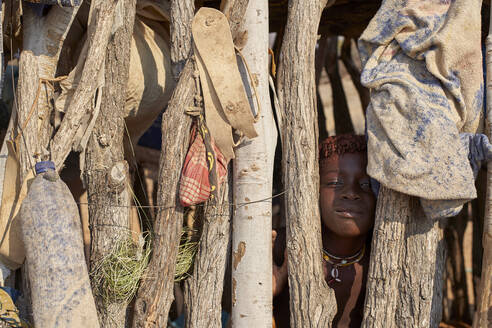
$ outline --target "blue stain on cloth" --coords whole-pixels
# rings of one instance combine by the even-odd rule
[[[483,123],[483,84],[480,17],[481,0],[438,0],[416,1],[384,0],[379,10],[371,21],[358,42],[363,67],[361,78],[361,83],[371,90],[371,102],[367,108],[368,172],[371,177],[390,189],[420,198],[424,210],[428,218],[448,217],[457,214],[466,202],[476,197],[473,170],[468,158],[469,149],[462,141],[461,133],[478,133]]]

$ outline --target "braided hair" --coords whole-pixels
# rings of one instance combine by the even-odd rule
[[[319,150],[319,158],[320,164],[325,159],[331,158],[334,154],[341,155],[348,153],[366,152],[367,148],[365,136],[361,135],[345,134],[340,135],[327,137],[320,145]]]

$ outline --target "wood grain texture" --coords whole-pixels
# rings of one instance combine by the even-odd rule
[[[278,97],[283,113],[283,158],[284,184],[287,190],[285,197],[287,224],[287,238],[291,327],[329,327],[336,312],[336,302],[333,290],[328,287],[325,281],[322,266],[321,226],[319,208],[319,180],[315,84],[314,59],[318,26],[321,13],[327,1],[310,1],[290,0],[289,5],[289,12],[279,60],[277,80]]]
[[[371,252],[371,260],[368,275],[364,317],[362,327],[437,327],[440,321],[442,313],[442,299],[445,246],[442,230],[439,225],[439,221],[426,218],[417,198],[402,194],[382,186],[379,193]]]
[[[63,42],[66,36],[78,9],[55,7],[44,17],[39,17],[30,7],[26,7],[23,15],[24,25],[23,48],[19,62],[19,79],[17,91],[17,102],[18,117],[17,134],[22,134],[18,142],[21,166],[21,180],[35,162],[35,155],[45,155],[51,135],[52,129],[49,125],[51,109],[48,100],[48,96],[51,91],[46,84],[42,85],[38,100],[30,119],[29,114],[35,101],[40,78],[50,79],[54,78]]]
[[[91,103],[93,101],[98,82],[96,76],[106,57],[106,50],[109,38],[111,33],[115,9],[117,1],[111,0],[109,1],[100,1],[100,5],[95,6],[93,11],[92,22],[89,24],[87,34],[87,42],[89,42],[89,48],[84,66],[75,68],[82,70],[81,79],[79,83],[58,130],[52,139],[50,147],[52,159],[59,170],[72,148],[74,140],[82,119],[87,113],[88,109],[92,108]]]
[[[124,160],[123,139],[125,129],[123,116],[126,97],[126,89],[129,72],[130,56],[130,45],[135,17],[136,0],[119,0],[118,8],[113,15],[120,15],[121,25],[112,33],[106,48],[104,80],[105,84],[102,93],[101,108],[91,135],[89,139],[86,154],[86,169],[84,174],[87,185],[89,218],[89,225],[91,229],[90,267],[92,271],[104,257],[108,256],[116,244],[127,240],[132,237],[129,228],[129,221],[131,198],[129,187],[130,179],[128,165]],[[93,281],[93,288],[101,327],[125,328],[127,303],[113,300],[103,300],[101,294],[103,287]]]
[[[173,69],[173,73],[176,80],[179,78],[179,73],[183,70],[185,63],[191,52],[191,23],[194,16],[194,3],[191,1],[171,0],[171,7],[170,5],[171,16],[170,14],[172,28],[170,29],[171,43],[171,60]]]
[[[137,295],[134,312],[133,327],[166,327],[169,309],[173,299],[173,287],[176,257],[182,228],[184,210],[178,200],[179,181],[181,174],[181,170],[188,147],[191,119],[184,112],[187,108],[192,106],[195,92],[195,86],[193,77],[194,71],[193,62],[188,60],[182,72],[178,83],[162,119],[162,145],[159,169],[159,184],[157,196],[157,205],[161,206],[158,210],[154,226],[153,253]]]
[[[222,327],[221,319],[222,309],[221,304],[229,241],[230,240],[231,218],[231,213],[229,204],[232,203],[232,193],[226,181],[220,188],[220,193],[218,199],[207,202],[204,211],[203,222],[199,244],[194,263],[193,273],[185,282],[185,315],[186,327],[191,328],[200,328],[204,327],[213,328],[218,328]]]

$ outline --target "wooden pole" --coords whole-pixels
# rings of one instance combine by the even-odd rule
[[[124,118],[126,87],[129,73],[130,55],[130,46],[135,18],[135,0],[119,0],[114,13],[115,17],[114,22],[121,20],[122,24],[118,27],[107,26],[111,29],[115,29],[110,38],[106,50],[104,78],[105,82],[102,93],[101,108],[95,123],[94,129],[89,139],[87,148],[85,178],[87,183],[89,218],[89,225],[91,229],[91,236],[90,267],[92,271],[103,258],[109,255],[117,243],[128,242],[132,238],[129,226],[131,198],[129,187],[130,178],[128,169],[128,165],[124,159],[123,141],[125,128]],[[125,328],[126,316],[127,303],[121,300],[103,299],[101,291],[105,286],[93,281],[93,288],[101,327]]]
[[[480,287],[478,291],[478,304],[473,323],[473,328],[483,328],[492,326],[492,163],[489,162],[487,166],[487,187],[485,203],[486,208],[485,212],[483,230],[483,249],[482,272],[480,283]],[[492,140],[492,5],[491,7],[491,23],[489,26],[489,33],[486,40],[486,61],[487,65],[486,84],[487,99],[486,124],[487,133],[489,140]]]
[[[336,312],[336,302],[333,290],[328,287],[324,279],[322,259],[321,226],[319,208],[319,167],[318,163],[317,124],[314,63],[318,29],[321,13],[327,4],[326,0],[311,1],[291,0],[289,3],[288,16],[280,54],[277,85],[279,102],[282,110],[283,160],[284,183],[286,190],[287,243],[290,299],[290,315],[292,327],[329,327]]]
[[[193,98],[195,94],[193,62],[189,58],[191,47],[191,23],[194,13],[194,0],[172,0],[171,5],[171,37],[175,41],[171,43],[171,53],[175,76],[179,76],[179,80],[162,118],[162,142],[159,169],[157,200],[158,210],[156,219],[153,226],[152,257],[145,273],[136,298],[133,322],[133,327],[167,327],[169,309],[173,300],[173,292],[176,257],[182,228],[184,209],[177,200],[181,170],[189,143],[189,133],[191,125],[191,118],[185,114],[185,110],[193,105]],[[183,60],[188,60],[181,72],[178,67]]]
[[[212,200],[207,203],[204,209],[202,232],[197,252],[194,263],[192,276],[186,279],[185,284],[185,320],[187,328],[200,328],[204,327],[213,328],[221,328],[222,298],[227,259],[228,249],[230,237],[231,219],[230,202],[232,202],[232,192],[230,192],[228,181],[221,185],[217,200]]]
[[[444,261],[444,244],[442,231],[437,220],[428,219],[421,208],[418,198],[409,196],[392,190],[382,186],[379,194],[376,212],[376,219],[373,236],[370,265],[368,273],[364,317],[361,327],[437,327],[440,321],[442,313],[442,300]]]
[[[268,76],[268,2],[261,0],[250,0],[244,19],[244,28],[247,32],[248,38],[242,51],[254,77],[252,83],[256,83],[256,91],[248,90],[249,103],[255,104],[253,93],[257,91],[260,107],[255,106],[257,111],[261,110],[259,114],[259,120],[254,126],[259,135],[252,140],[247,139],[235,151],[236,157],[233,162],[234,166],[234,204],[271,198],[273,179],[273,165],[277,136],[277,132],[270,102]],[[235,207],[233,219],[232,245],[232,327],[268,327],[272,325],[272,254],[271,250],[272,210],[272,204],[270,200],[253,204]],[[243,76],[248,74],[243,70]]]

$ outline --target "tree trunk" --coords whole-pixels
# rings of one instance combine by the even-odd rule
[[[442,313],[442,299],[445,244],[438,221],[426,218],[418,199],[381,186],[378,200],[371,252],[371,260],[368,275],[364,316],[362,327],[437,327],[440,321]]]
[[[354,133],[354,129],[350,115],[347,101],[339,71],[338,56],[338,36],[328,38],[328,40],[325,67],[327,74],[329,78],[332,91],[333,105],[333,109],[335,125],[336,135],[350,133]]]
[[[135,17],[135,0],[119,0],[114,15],[113,31],[106,50],[105,66],[105,84],[103,89],[100,113],[96,120],[93,132],[89,139],[87,151],[85,177],[87,183],[89,210],[89,219],[91,230],[91,241],[90,264],[91,272],[95,269],[103,258],[107,257],[118,243],[127,242],[131,239],[129,220],[131,197],[128,188],[130,181],[128,165],[124,159],[123,145],[124,125],[123,115],[126,98],[126,83],[129,73],[130,45]],[[123,301],[114,299],[110,296],[102,297],[104,286],[99,285],[97,281],[93,281],[93,288],[100,321],[101,327],[125,327],[127,304]],[[121,22],[119,27],[116,22]]]
[[[18,112],[17,134],[22,134],[18,140],[21,168],[21,180],[23,180],[26,172],[34,166],[35,158],[39,159],[41,155],[46,155],[49,140],[51,136],[52,128],[48,128],[51,107],[48,101],[48,96],[51,90],[46,84],[42,84],[36,105],[34,105],[38,87],[41,82],[40,78],[50,79],[54,78],[62,46],[72,22],[79,8],[53,7],[45,17],[39,17],[30,6],[24,6],[23,17],[23,48],[19,62],[19,79],[17,92],[18,98],[17,108]],[[29,118],[32,105],[34,111]]]
[[[171,0],[171,7],[171,52],[174,76],[179,76],[179,80],[168,105],[167,109],[162,118],[162,142],[159,169],[157,200],[158,210],[153,229],[154,236],[152,241],[153,253],[137,295],[133,323],[133,327],[167,327],[169,309],[173,300],[173,290],[176,258],[181,234],[184,210],[178,200],[179,181],[181,174],[181,170],[188,147],[191,118],[185,114],[185,110],[193,105],[193,98],[195,94],[194,67],[193,63],[189,58],[191,46],[191,22],[194,15],[194,1],[190,0],[185,1]],[[187,61],[182,71],[180,71],[181,63]],[[144,277],[159,277],[157,279]]]
[[[266,1],[258,0],[250,0],[245,16],[244,27],[248,35],[248,39],[243,50],[244,57],[250,68],[257,91],[261,109],[259,121],[254,126],[259,135],[252,140],[247,139],[235,150],[234,169],[234,204],[270,198],[272,193],[273,175],[273,164],[277,137],[277,133],[273,116],[269,93],[268,70],[268,5]],[[236,206],[233,220],[232,255],[232,319],[233,327],[272,327],[272,254],[271,250],[272,210],[272,204],[269,200],[250,205]],[[251,105],[255,103],[252,90],[248,90],[248,95]],[[243,70],[243,76],[248,74]]]
[[[189,1],[171,0],[171,13],[170,17],[171,21],[171,26],[170,30],[171,38],[171,60],[173,72],[176,82],[179,78],[179,75],[183,69],[186,61],[191,53],[192,44],[191,39],[191,22],[194,16],[194,1]]]
[[[204,327],[213,328],[218,328],[222,327],[221,320],[221,315],[222,309],[221,302],[223,290],[223,286],[230,235],[230,208],[229,203],[232,203],[232,190],[230,193],[227,181],[220,188],[220,193],[216,201],[214,200],[207,202],[205,206],[203,218],[203,225],[199,245],[195,258],[192,276],[185,281],[185,304],[186,328],[200,328]]]
[[[483,228],[483,249],[482,272],[478,296],[477,310],[474,317],[473,328],[484,327],[489,327],[492,323],[492,165],[489,161],[487,168],[487,189],[485,203],[486,208],[485,212]],[[487,112],[486,124],[488,137],[492,140],[492,84],[492,24],[489,24],[489,34],[486,40],[486,47],[487,55],[486,59],[487,67],[487,79],[486,83],[487,89]],[[492,20],[492,5],[491,7],[491,22]]]
[[[189,142],[189,134],[191,123],[191,118],[183,114],[185,110],[193,105],[192,101],[195,95],[194,66],[189,57],[180,75],[178,83],[162,119],[162,146],[159,173],[158,204],[159,208],[154,228],[153,254],[145,275],[160,279],[143,279],[135,304],[133,327],[163,327],[167,325],[168,313],[173,297],[173,286],[176,257],[182,228],[183,216],[183,208],[178,201],[179,178]],[[171,47],[191,47],[191,34],[175,38],[180,41],[173,43]],[[246,0],[236,0],[237,5],[232,7],[231,17],[243,17],[238,13],[244,13],[245,7],[241,4]],[[193,5],[184,6],[183,1],[173,1],[172,6],[178,5],[187,10],[191,9]],[[174,10],[185,19],[190,19],[192,15]],[[179,62],[180,58],[175,58],[174,62]]]
[[[92,8],[87,30],[87,35],[88,49],[85,61],[79,60],[80,65],[75,68],[82,71],[80,80],[72,98],[67,106],[66,111],[60,126],[50,142],[50,147],[52,160],[59,170],[61,168],[66,158],[75,145],[74,143],[85,116],[92,115],[93,104],[98,85],[98,73],[103,65],[106,57],[106,50],[108,42],[112,29],[114,13],[117,1],[113,0],[109,1],[94,1],[90,4]]]
[[[314,55],[318,28],[321,12],[326,4],[327,0],[306,2],[298,0],[290,0],[287,23],[280,55],[278,74],[278,97],[283,113],[283,160],[284,182],[286,193],[287,238],[291,327],[329,327],[336,312],[336,302],[333,290],[328,287],[324,279],[322,264],[321,226],[319,208],[319,176],[317,132],[314,63]]]

